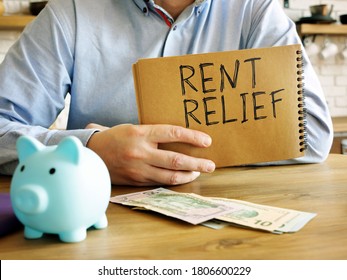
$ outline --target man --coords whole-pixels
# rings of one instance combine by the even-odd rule
[[[288,19],[277,1],[267,0],[160,0],[51,0],[35,21],[26,28],[18,42],[12,47],[0,68],[0,172],[11,174],[17,163],[15,140],[22,134],[31,135],[47,145],[55,145],[66,135],[75,135],[88,147],[100,155],[107,165],[114,184],[148,185],[163,184],[180,184],[192,181],[202,172],[211,172],[216,168],[212,161],[158,149],[158,143],[169,142],[185,142],[203,148],[211,145],[211,138],[204,133],[170,125],[137,125],[137,111],[131,69],[132,64],[140,58],[168,56],[274,46],[300,43],[294,23]],[[280,162],[281,163],[317,162],[326,159],[332,140],[331,121],[322,90],[310,63],[305,54],[305,88],[307,111],[308,150],[303,158]],[[71,93],[71,103],[67,130],[52,130],[48,129],[64,106],[64,99],[67,93]]]

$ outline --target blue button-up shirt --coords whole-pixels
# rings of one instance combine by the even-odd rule
[[[285,14],[277,1],[269,0],[197,0],[183,11],[177,19],[173,20],[167,12],[154,4],[153,0],[51,0],[33,23],[27,26],[20,38],[9,51],[0,68],[0,172],[11,173],[16,163],[15,141],[19,135],[25,134],[34,136],[46,145],[56,144],[67,135],[75,135],[85,144],[94,131],[82,129],[90,122],[111,126],[124,123],[137,123],[137,109],[131,67],[139,58],[168,56],[274,46],[300,43],[300,39],[297,35],[295,25]],[[306,96],[308,149],[305,157],[295,161],[310,162],[320,161],[327,156],[332,141],[331,121],[322,89],[310,63],[305,54],[305,90]],[[64,106],[64,99],[69,92],[72,96],[67,130],[52,130],[48,129]]]

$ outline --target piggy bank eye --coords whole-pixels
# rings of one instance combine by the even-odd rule
[[[25,165],[22,165],[20,169],[20,172],[23,172],[25,169]]]
[[[56,169],[55,168],[51,168],[49,171],[49,174],[53,175],[54,173],[55,175]]]

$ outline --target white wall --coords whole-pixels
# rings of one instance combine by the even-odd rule
[[[332,116],[347,116],[347,59],[343,60],[337,55],[326,60],[319,59],[318,54],[310,57],[313,64],[319,77],[325,93],[330,110]],[[289,0],[290,9],[285,9],[286,14],[295,21],[304,16],[310,16],[309,5],[324,4],[334,5],[333,18],[338,19],[340,14],[347,14],[347,0]],[[20,33],[19,31],[0,31],[0,62],[1,62],[8,49],[18,37]],[[347,35],[345,36],[329,36],[329,39],[338,45],[339,50],[342,50],[347,42]],[[324,40],[324,36],[319,36],[315,39],[317,44],[322,45]],[[283,7],[283,0],[279,0]]]

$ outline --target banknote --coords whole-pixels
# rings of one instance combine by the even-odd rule
[[[214,201],[222,203],[225,203],[235,209],[227,213],[203,224],[204,225],[211,228],[218,229],[222,228],[228,225],[228,224],[241,226],[268,231],[276,233],[284,233],[295,232],[301,229],[309,221],[316,216],[316,214],[289,209],[257,204],[239,200],[220,198],[210,198]]]
[[[300,212],[298,215],[289,221],[284,223],[281,227],[270,232],[277,234],[289,233],[293,233],[298,231],[304,227],[308,222],[316,216],[316,214],[314,213]],[[228,222],[216,219],[214,219],[201,223],[205,226],[217,230],[222,229],[228,226],[240,227],[243,228],[248,228],[248,226],[244,226],[239,224],[236,223],[238,222]],[[251,227],[254,229],[265,230],[255,227]],[[269,229],[265,229],[266,232]]]
[[[290,220],[286,221],[283,225],[274,231],[276,233],[293,233],[298,231],[301,229],[311,220],[317,215],[316,213],[300,212],[298,215]]]
[[[217,219],[213,219],[202,223],[200,224],[209,228],[215,229],[217,230],[222,229],[228,226],[233,225],[231,223],[223,221]]]
[[[116,196],[110,199],[111,202],[150,210],[172,217],[177,218],[195,225],[200,224],[211,228],[218,229],[224,228],[228,225],[233,225],[267,231],[280,234],[283,233],[295,232],[299,230],[317,214],[310,213],[289,209],[257,204],[240,200],[211,197],[206,197],[190,193],[183,193],[177,192],[163,188],[159,188],[151,190]]]
[[[216,219],[249,227],[268,231],[291,232],[299,230],[306,223],[313,218],[317,214],[303,212],[295,210],[264,205],[257,204],[239,200],[220,198],[212,198],[212,200],[221,203],[226,203],[226,205],[238,210],[227,213],[221,216],[216,217]],[[297,225],[304,224],[300,227]]]
[[[109,200],[114,203],[119,203],[124,205],[140,207],[150,210],[172,217],[177,218],[195,225],[212,219],[217,216],[220,216],[232,210],[232,207],[225,204],[219,203],[207,198],[195,194],[175,192],[164,188],[157,188],[149,191],[139,192],[123,195],[113,197]]]

